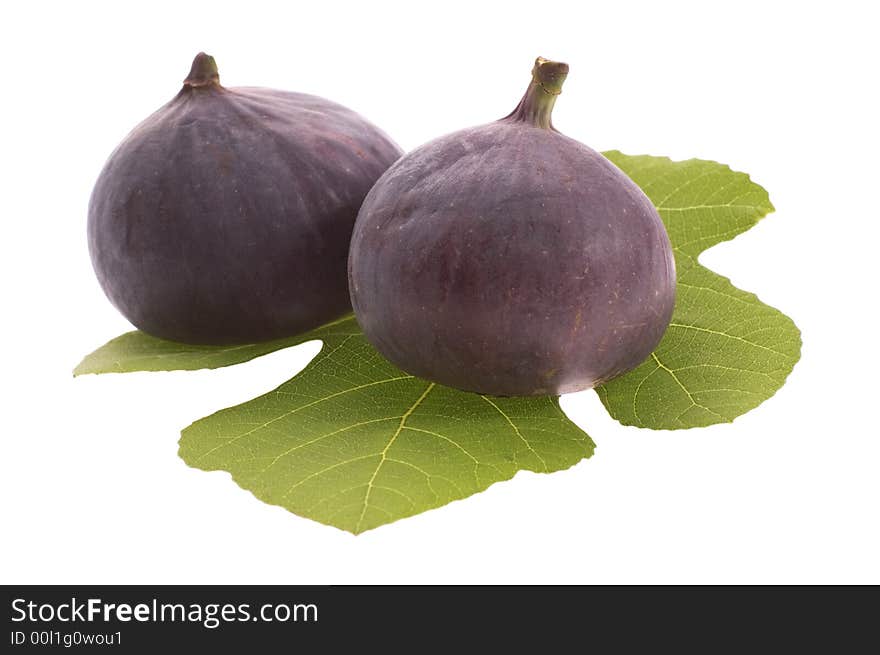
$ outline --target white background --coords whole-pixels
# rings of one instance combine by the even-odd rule
[[[880,166],[877,17],[868,14],[873,3],[802,3],[444,2],[429,3],[332,3],[21,3],[3,5],[0,40],[3,92],[0,108],[2,408],[0,583],[880,583],[877,309]],[[235,367],[215,371],[71,377],[81,356],[130,327],[104,297],[92,273],[85,240],[86,210],[90,190],[106,157],[130,128],[174,95],[199,49],[216,56],[224,85],[259,85],[316,93],[352,107],[385,129],[407,150],[446,132],[502,117],[518,102],[536,55],[569,62],[572,69],[553,119],[560,130],[598,149],[714,159],[746,172],[769,190],[777,211],[748,233],[705,254],[701,261],[793,317],[804,333],[803,359],[774,398],[732,424],[691,431],[657,432],[621,427],[607,416],[592,391],[563,397],[562,407],[599,444],[595,457],[561,473],[523,473],[476,496],[355,537],[259,502],[223,474],[191,470],[177,456],[178,431],[191,421],[269,390],[303,367],[320,347],[314,342]]]

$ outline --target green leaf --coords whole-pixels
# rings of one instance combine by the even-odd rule
[[[267,503],[279,505],[299,515],[357,533],[481,492],[493,483],[513,477],[518,470],[549,472],[567,468],[593,453],[594,442],[562,413],[557,398],[495,398],[451,389],[408,375],[387,362],[367,343],[353,318],[302,336],[302,340],[323,338],[323,349],[302,372],[273,391],[244,404],[221,411],[184,429],[180,442],[180,456],[193,468],[229,471],[237,483]]]
[[[119,336],[85,357],[74,371],[74,375],[129,372],[213,369],[242,363],[263,355],[315,339],[320,339],[326,330],[330,330],[338,323],[349,320],[347,316],[304,334],[267,342],[234,346],[199,346],[167,341],[150,336],[140,331],[132,331]]]
[[[632,178],[646,192],[659,211],[673,245],[677,269],[677,300],[671,324],[655,352],[638,368],[596,389],[610,414],[623,424],[658,429],[680,429],[729,422],[763,402],[780,388],[800,356],[801,336],[793,321],[779,311],[760,302],[755,295],[736,289],[727,279],[701,266],[696,259],[703,250],[744,232],[773,210],[767,192],[747,176],[715,162],[694,159],[677,163],[663,157],[629,156],[613,151],[604,154]]]

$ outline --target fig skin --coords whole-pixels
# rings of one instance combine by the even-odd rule
[[[351,311],[346,272],[350,236],[359,206],[374,182],[403,152],[388,136],[353,111],[313,95],[250,87],[222,88],[213,58],[200,52],[178,95],[135,128],[110,156],[95,185],[89,205],[88,244],[97,279],[113,304],[140,330],[162,339],[197,344],[240,344],[299,334]]]
[[[593,387],[639,365],[656,347],[669,323],[675,299],[675,272],[671,244],[655,207],[633,181],[598,152],[555,131],[549,118],[568,66],[538,58],[527,93],[514,112],[500,121],[443,136],[404,156],[380,178],[363,203],[354,230],[349,259],[349,279],[355,315],[368,340],[388,359],[406,372],[458,389],[499,396],[563,394]]]

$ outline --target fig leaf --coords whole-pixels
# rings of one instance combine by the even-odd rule
[[[568,468],[594,452],[594,442],[563,414],[556,397],[522,398],[495,398],[451,389],[405,374],[381,357],[365,340],[353,317],[303,336],[303,340],[321,338],[324,348],[302,372],[272,392],[193,423],[182,432],[179,454],[186,463],[198,469],[228,471],[239,485],[267,503],[280,505],[291,512],[356,534],[479,492],[496,482],[512,478],[518,470],[549,472]]]
[[[677,298],[672,320],[662,340],[651,356],[635,369],[596,389],[609,413],[622,424],[657,429],[683,429],[727,422],[761,404],[780,388],[800,356],[800,332],[790,318],[759,301],[755,295],[737,289],[727,279],[698,264],[698,257],[705,249],[743,233],[774,209],[765,190],[747,176],[719,163],[694,159],[678,162],[661,157],[627,155],[615,151],[603,153],[636,182],[655,204],[665,225],[674,249],[677,272]]]
[[[336,325],[349,319],[350,315],[301,335],[261,343],[229,346],[192,345],[168,341],[153,337],[141,331],[131,331],[113,339],[85,357],[74,370],[74,375],[132,372],[213,369],[242,363],[272,352],[321,338],[326,330],[332,330]]]

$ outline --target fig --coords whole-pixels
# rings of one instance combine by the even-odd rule
[[[349,281],[355,315],[368,340],[390,361],[410,374],[464,390],[500,396],[561,394],[593,387],[639,365],[654,350],[669,323],[675,299],[675,269],[670,241],[656,209],[636,184],[601,154],[555,130],[550,115],[568,72],[568,65],[539,58],[524,96],[513,112],[501,120],[441,137],[405,155],[384,173],[365,198],[355,225],[349,256]]]
[[[350,109],[313,95],[261,88],[221,86],[214,58],[199,52],[179,94],[132,130],[111,154],[95,184],[88,210],[88,244],[96,276],[109,299],[133,325],[147,333],[168,340],[199,344],[235,344],[269,340],[303,332],[351,311],[346,271],[349,241],[359,207],[374,182],[403,152],[384,132]]]

